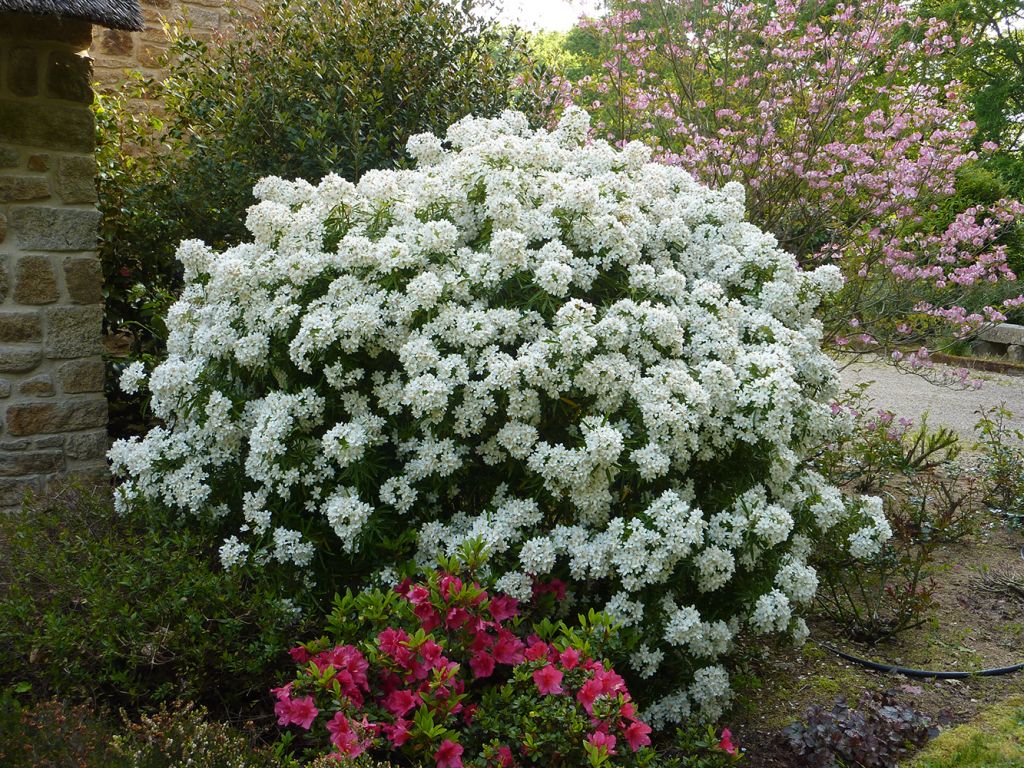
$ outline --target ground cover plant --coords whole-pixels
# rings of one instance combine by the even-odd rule
[[[317,185],[266,178],[246,222],[255,240],[220,253],[195,240],[178,249],[188,283],[168,316],[169,358],[149,373],[134,365],[121,380],[127,391],[148,385],[155,413],[167,423],[140,440],[120,441],[111,452],[122,510],[144,500],[237,527],[220,547],[224,566],[270,560],[355,586],[372,570],[389,579],[479,537],[493,554],[497,591],[525,601],[537,578],[559,577],[585,608],[600,608],[635,635],[639,645],[624,665],[644,684],[648,717],[656,724],[677,722],[691,713],[714,718],[729,699],[728,672],[719,662],[737,634],[804,637],[800,608],[812,600],[818,578],[805,561],[817,538],[833,536],[856,557],[871,556],[891,533],[878,500],[845,498],[801,461],[834,427],[835,366],[820,350],[821,327],[811,314],[839,277],[832,266],[804,273],[773,239],[743,221],[742,189],[706,190],[680,169],[648,162],[649,150],[636,143],[621,151],[587,139],[587,114],[570,110],[553,132],[531,130],[522,114],[459,121],[442,139],[424,134],[409,141],[417,170],[367,172],[356,186],[332,175]]]
[[[0,685],[16,685],[39,696],[61,697],[69,701],[103,700],[108,706],[144,707],[184,696],[203,702],[219,715],[261,708],[259,701],[268,679],[281,669],[280,649],[302,627],[301,608],[309,609],[293,587],[263,569],[245,569],[228,575],[218,565],[208,529],[139,507],[130,518],[114,513],[109,493],[69,485],[27,502],[23,510],[0,517]]]

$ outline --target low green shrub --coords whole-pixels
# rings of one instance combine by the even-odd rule
[[[162,706],[159,711],[151,715],[144,715],[136,721],[125,718],[124,730],[112,738],[112,750],[125,768],[249,768],[291,768],[298,765],[293,760],[259,744],[251,735],[246,735],[224,723],[211,720],[206,710],[190,703],[176,703],[172,707]]]
[[[816,600],[816,609],[852,637],[871,642],[890,637],[923,624],[933,607],[932,586],[935,553],[941,545],[963,539],[977,530],[981,491],[970,472],[958,461],[961,449],[959,437],[946,427],[931,428],[925,418],[918,424],[887,411],[870,409],[862,387],[849,392],[845,401],[835,406],[848,416],[851,426],[845,437],[828,446],[815,460],[822,473],[846,492],[870,493],[880,498],[893,535],[871,558],[855,561],[844,549],[826,541],[817,548],[813,560],[822,584]]]
[[[1011,425],[1013,414],[1004,405],[977,412],[980,418],[975,427],[979,439],[977,447],[981,454],[980,466],[985,503],[996,513],[1004,517],[1011,526],[1024,528],[1024,431]]]
[[[105,696],[112,704],[141,705],[185,696],[222,710],[244,707],[261,698],[279,666],[280,650],[303,624],[295,605],[285,598],[287,584],[275,581],[271,570],[243,568],[227,573],[220,568],[202,526],[142,509],[129,518],[115,515],[105,494],[99,495],[70,485],[28,503],[20,513],[0,516],[0,681],[29,683],[39,693],[64,697]]]
[[[111,745],[114,729],[110,720],[90,706],[83,704],[71,704],[51,698],[23,704],[11,689],[0,690],[0,766],[7,768],[64,768],[69,765],[78,768],[123,768]]]

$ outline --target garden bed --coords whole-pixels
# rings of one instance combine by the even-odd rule
[[[809,706],[816,705],[829,709],[840,695],[853,703],[866,691],[890,690],[900,702],[950,726],[971,721],[985,709],[1024,695],[1024,672],[996,677],[979,677],[962,680],[914,679],[900,675],[877,673],[837,657],[820,643],[831,644],[855,655],[884,663],[922,669],[959,671],[1008,666],[1024,661],[1024,602],[979,590],[980,574],[1013,567],[1024,577],[1024,563],[1020,555],[1024,534],[1007,528],[1001,521],[988,516],[980,531],[970,539],[944,548],[939,555],[940,570],[935,582],[936,611],[924,625],[890,641],[871,646],[845,638],[841,628],[820,621],[812,625],[812,640],[800,651],[776,651],[749,662],[746,687],[735,710],[733,730],[746,750],[749,768],[780,768],[794,765],[791,751],[780,731],[801,716]]]

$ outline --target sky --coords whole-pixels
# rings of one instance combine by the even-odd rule
[[[592,14],[600,4],[600,0],[498,0],[502,7],[499,17],[503,20],[517,23],[524,28],[563,31],[570,29],[583,11]]]

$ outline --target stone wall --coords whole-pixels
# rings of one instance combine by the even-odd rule
[[[113,89],[125,80],[125,70],[139,71],[148,76],[159,78],[161,74],[161,57],[166,53],[168,42],[163,25],[165,21],[173,23],[187,20],[195,37],[209,41],[215,34],[229,31],[233,21],[232,8],[237,7],[246,15],[252,15],[259,6],[257,0],[157,0],[140,0],[146,29],[139,32],[106,29],[98,26],[94,28],[94,43],[90,53],[94,60],[95,78],[103,89]]]
[[[101,357],[102,275],[96,249],[99,214],[96,208],[94,141],[90,61],[84,53],[90,46],[91,30],[89,23],[0,13],[0,416],[0,508],[18,504],[27,488],[43,489],[51,479],[69,473],[99,477],[105,473],[107,405],[103,392],[104,370]]]

